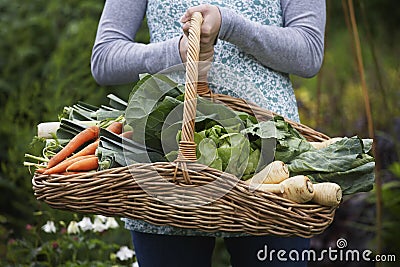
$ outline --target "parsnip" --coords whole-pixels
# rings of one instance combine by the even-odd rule
[[[313,184],[315,193],[313,199],[312,197],[312,202],[323,205],[328,206],[335,206],[339,205],[342,199],[342,192],[341,188],[338,184],[334,183],[326,182],[321,183]]]
[[[281,182],[289,177],[289,171],[287,166],[284,162],[280,161],[273,161],[264,168],[250,179],[245,182],[248,184],[256,185],[259,184],[277,184]]]
[[[284,185],[282,184],[259,184],[257,185],[256,185],[252,188],[257,189],[265,192],[269,192],[277,194],[283,194],[284,192]]]
[[[297,175],[299,176],[294,176],[287,179],[280,183],[280,184],[284,185],[284,192],[282,195],[282,197],[293,201],[297,203],[304,203],[310,201],[314,196],[314,188],[312,183],[309,178],[303,175]]]
[[[339,137],[335,137],[321,142],[310,142],[310,143],[313,147],[317,149],[321,149],[326,147],[344,138]]]

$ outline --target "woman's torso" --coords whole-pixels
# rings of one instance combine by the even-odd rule
[[[210,72],[209,81],[215,91],[239,97],[254,102],[262,107],[275,112],[298,122],[298,114],[296,101],[291,83],[287,74],[274,71],[260,64],[255,58],[241,50],[233,44],[219,40],[215,48],[214,65]],[[231,0],[201,1],[190,0],[170,1],[148,0],[147,10],[146,14],[152,42],[159,42],[182,35],[180,19],[188,7],[206,3],[228,7],[242,14],[249,19],[267,25],[282,26],[282,12],[279,0],[266,0],[244,1]],[[126,219],[126,228],[141,232],[164,234],[189,235],[236,236],[243,234],[219,233],[206,233],[198,231],[178,228],[169,226],[156,226],[143,221],[132,220]]]
[[[275,112],[293,120],[298,121],[298,116],[297,105],[291,82],[288,74],[281,73],[268,68],[259,63],[254,57],[244,52],[234,45],[223,40],[219,40],[215,48],[213,68],[210,70],[209,81],[212,87],[215,92],[227,94],[242,98],[253,102],[267,109]],[[146,15],[150,32],[151,42],[160,42],[175,37],[180,36],[182,33],[180,18],[189,7],[207,3],[229,8],[241,14],[249,20],[265,25],[282,26],[283,22],[280,0],[264,0],[248,1],[226,0],[209,1],[183,0],[168,1],[148,0]]]

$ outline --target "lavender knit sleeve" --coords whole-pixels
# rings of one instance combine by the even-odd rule
[[[179,43],[180,37],[170,39],[164,42],[145,44],[135,42],[134,39],[144,17],[146,9],[147,1],[143,0],[106,0],[104,8],[99,23],[95,42],[92,50],[91,65],[92,75],[98,83],[103,85],[122,84],[136,81],[140,73],[156,73],[171,66],[182,63],[179,52]]]
[[[264,25],[248,20],[231,9],[220,7],[222,21],[219,38],[234,44],[244,51],[252,55],[264,65],[278,71],[306,77],[314,76],[319,70],[323,61],[325,17],[325,0],[281,0],[283,16],[283,27]],[[92,75],[99,84],[106,85],[127,83],[136,81],[140,73],[155,73],[172,66],[182,63],[179,52],[179,37],[173,38],[163,42],[148,44],[136,43],[134,39],[146,12],[147,0],[107,0],[101,16],[94,45],[92,51],[91,63]]]
[[[232,10],[224,7],[220,7],[222,22],[219,35],[220,39],[230,42],[236,45],[246,52],[252,55],[264,65],[278,71],[298,75],[304,77],[312,77],[318,72],[322,64],[324,51],[324,37],[326,17],[326,11],[325,0],[281,0],[283,16],[283,27],[264,25],[249,20]]]

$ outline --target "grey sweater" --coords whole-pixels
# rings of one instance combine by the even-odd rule
[[[324,51],[325,7],[325,0],[281,0],[283,16],[283,27],[268,25],[263,25],[245,18],[239,14],[225,7],[220,7],[222,22],[218,38],[234,44],[257,59],[261,64],[277,71],[305,77],[312,77],[318,72],[322,64]],[[146,13],[147,0],[107,0],[99,24],[97,34],[92,53],[91,66],[93,76],[99,84],[106,85],[129,83],[136,81],[140,73],[155,73],[182,62],[179,52],[179,37],[173,38],[163,42],[146,44],[138,43],[134,41],[137,32]]]

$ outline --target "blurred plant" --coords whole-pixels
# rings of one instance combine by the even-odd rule
[[[10,1],[0,0],[0,34],[1,38],[0,47],[0,104],[2,111],[2,123],[0,127],[0,182],[0,209],[6,220],[5,226],[13,231],[13,235],[21,235],[24,230],[25,221],[32,221],[32,210],[38,209],[38,205],[33,196],[31,188],[31,175],[22,165],[25,152],[35,154],[37,147],[30,148],[29,144],[36,133],[36,124],[45,121],[56,121],[63,107],[81,100],[96,105],[101,105],[107,94],[111,93],[127,97],[133,85],[116,86],[112,88],[100,87],[92,77],[90,69],[90,58],[97,27],[104,1],[88,0],[52,1],[38,0],[31,3],[20,0]],[[148,29],[144,25],[137,36],[137,40],[143,42],[148,41]]]
[[[131,266],[135,261],[135,253],[125,244],[119,244],[116,242],[110,242],[109,237],[115,234],[119,226],[115,218],[96,215],[90,217],[86,216],[80,219],[75,213],[74,219],[69,222],[49,220],[44,223],[36,225],[26,224],[24,237],[20,239],[9,239],[7,243],[7,253],[4,260],[0,261],[0,265],[5,266],[112,266]],[[38,215],[44,215],[39,212]]]
[[[383,233],[382,237],[383,249],[383,253],[397,253],[397,251],[400,246],[400,233],[398,230],[400,219],[400,162],[394,162],[389,168],[390,173],[385,176],[391,176],[391,179],[387,178],[387,181],[382,186],[383,223],[382,227]],[[370,204],[374,204],[376,200],[375,192],[377,191],[373,190],[370,195],[368,200]],[[395,256],[400,257],[400,254]],[[390,266],[389,264],[384,266]]]

